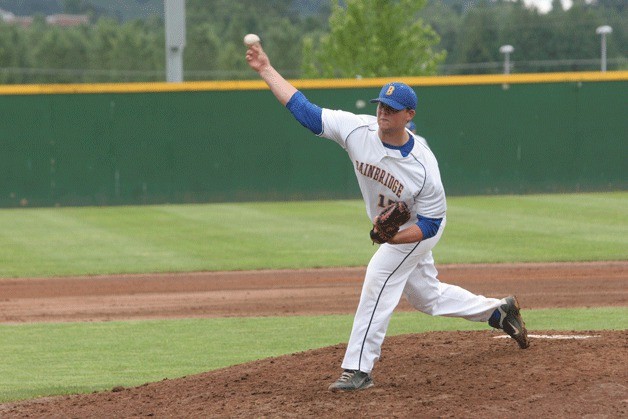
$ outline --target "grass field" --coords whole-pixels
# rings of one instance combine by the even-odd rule
[[[169,206],[85,208],[5,209],[0,211],[0,278],[114,273],[318,267],[327,266],[364,266],[375,249],[368,241],[369,224],[361,201],[221,204]],[[177,320],[88,323],[0,325],[0,402],[46,395],[93,391],[183,376],[252,360],[346,342],[353,316],[337,316]],[[450,198],[447,229],[435,252],[438,263],[621,260],[628,260],[628,192],[611,193]],[[526,310],[526,320],[531,330],[556,329],[571,330],[628,329],[628,307],[572,310]],[[397,313],[391,322],[389,335],[439,330],[486,329],[485,325],[454,319],[433,318],[415,313]]]
[[[325,267],[365,265],[374,251],[367,236],[370,227],[362,201],[313,201],[305,202],[253,203],[130,207],[2,209],[0,216],[0,278],[92,274]],[[434,252],[438,263],[628,260],[628,192],[615,193],[473,197],[449,198],[448,223],[444,235]]]

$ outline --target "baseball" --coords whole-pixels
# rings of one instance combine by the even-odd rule
[[[244,38],[244,44],[248,47],[252,46],[253,44],[261,42],[260,41],[260,39],[258,35],[254,34],[247,34]]]

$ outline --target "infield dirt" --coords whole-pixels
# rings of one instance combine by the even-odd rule
[[[239,365],[197,375],[90,394],[52,397],[0,405],[0,417],[78,417],[292,417],[450,417],[479,418],[499,416],[522,417],[575,417],[604,418],[628,417],[628,331],[553,332],[545,330],[536,332],[529,323],[532,347],[523,351],[511,340],[494,331],[433,333],[388,337],[383,346],[382,357],[373,374],[375,388],[355,393],[331,393],[326,388],[339,374],[345,344]],[[7,323],[236,316],[301,315],[353,312],[358,302],[364,269],[348,269],[140,275],[44,279],[0,279],[0,322]],[[517,295],[523,310],[537,308],[628,306],[628,261],[607,263],[487,265],[440,265],[440,279],[488,296]],[[411,310],[404,300],[396,310]],[[545,335],[560,335],[567,339],[550,339]]]

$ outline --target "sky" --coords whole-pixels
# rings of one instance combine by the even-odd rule
[[[525,5],[533,5],[539,9],[543,13],[544,13],[550,10],[552,1],[550,0],[524,0]],[[569,9],[572,5],[572,0],[561,0],[564,9]]]

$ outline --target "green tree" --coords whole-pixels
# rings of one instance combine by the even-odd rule
[[[21,83],[27,81],[21,69],[28,66],[28,58],[25,51],[27,51],[24,33],[16,25],[7,25],[0,21],[0,68],[0,83]]]
[[[127,22],[121,26],[113,48],[111,60],[117,70],[152,72],[152,76],[144,76],[145,79],[152,80],[163,80],[165,64],[165,34],[161,21],[155,20],[150,20],[146,22],[136,20]],[[127,77],[123,81],[135,81],[135,77]]]
[[[534,65],[527,64],[525,68],[517,68],[517,62],[523,63],[532,61],[547,60],[554,60],[560,57],[556,49],[560,44],[560,37],[556,36],[555,27],[550,23],[556,18],[542,15],[535,9],[527,8],[521,3],[516,3],[509,12],[500,19],[504,23],[500,30],[500,45],[511,44],[516,48],[511,58],[515,64],[514,72],[535,72],[542,71],[543,67],[538,64]],[[563,13],[561,8],[559,13]]]
[[[446,51],[435,51],[434,47],[439,43],[439,37],[435,31],[418,17],[418,13],[425,6],[425,0],[345,0],[346,7],[342,6],[339,0],[334,6],[329,20],[330,32],[317,42],[311,38],[305,40],[303,52],[303,76],[311,78],[407,76],[431,75],[436,73],[438,64],[444,60],[446,55]]]
[[[447,51],[447,55],[445,64],[453,63],[454,57],[453,53],[456,42],[456,38],[462,26],[463,16],[455,11],[451,6],[447,6],[446,2],[430,0],[424,9],[420,13],[421,18],[425,20],[440,36],[440,42],[437,48]]]
[[[195,72],[202,74],[201,72],[213,72],[219,69],[218,58],[219,52],[221,48],[221,40],[215,28],[215,25],[207,22],[202,22],[187,29],[187,33],[186,46],[184,52],[184,68],[186,72],[186,80],[202,79],[207,77],[199,76],[195,75]]]
[[[502,71],[500,45],[511,44],[516,48],[511,58],[516,72],[599,70],[600,37],[594,33],[597,26],[610,25],[614,31],[606,38],[609,70],[628,69],[625,52],[628,48],[628,10],[626,0],[576,0],[570,10],[563,10],[559,0],[552,0],[553,10],[544,15],[527,8],[522,0],[340,0],[186,0],[187,42],[184,54],[185,80],[254,78],[244,60],[243,34],[258,33],[275,66],[290,78],[404,76],[442,73],[493,73]],[[29,27],[7,25],[0,22],[0,83],[33,83],[153,81],[164,80],[165,54],[163,19],[158,17],[122,21],[115,19],[113,12],[123,13],[113,3],[88,0],[63,0],[47,1],[0,0],[0,7],[24,16],[38,11]],[[63,11],[90,13],[92,24],[81,28],[60,28],[46,24],[45,15]],[[151,4],[164,4],[159,0],[150,0]],[[114,17],[105,18],[103,12]]]
[[[464,20],[463,26],[457,38],[456,47],[456,62],[467,64],[479,64],[495,62],[499,60],[499,49],[500,45],[497,21],[495,14],[491,8],[483,4],[468,12]],[[460,72],[473,74],[484,73],[494,73],[496,70],[490,67],[474,67]]]
[[[283,75],[287,77],[296,78],[300,77],[300,66],[302,54],[302,33],[297,25],[292,24],[285,18],[283,19],[277,19],[264,31],[265,49],[273,59],[273,65],[281,69]],[[247,66],[247,73],[250,74],[249,70]]]
[[[597,0],[593,5],[596,6],[607,9],[610,12],[614,12],[622,14],[623,12],[627,10],[626,5],[626,0]]]
[[[101,18],[91,27],[89,47],[89,68],[100,72],[88,77],[88,81],[95,82],[101,82],[106,81],[108,82],[119,81],[112,71],[109,77],[102,75],[102,71],[115,70],[118,65],[114,60],[116,47],[119,45],[118,39],[120,32],[120,26],[117,21],[111,18]]]
[[[628,69],[628,57],[625,55],[628,50],[628,8],[625,0],[599,0],[592,5],[595,12],[599,18],[600,24],[612,26],[613,33],[606,37],[607,43],[607,55],[609,60],[618,60],[615,68],[609,62],[609,69],[625,70]],[[599,55],[599,44],[598,46],[598,57]]]
[[[574,1],[573,6],[565,12],[564,17],[563,36],[566,41],[561,49],[561,55],[570,59],[590,59],[599,57],[599,52],[600,46],[599,38],[595,33],[596,28],[603,23],[598,15],[582,0],[578,1]],[[574,65],[564,70],[571,71],[581,70],[581,67]],[[596,64],[591,70],[598,69]]]
[[[268,53],[275,57],[272,62],[281,70],[297,68],[300,61],[303,20],[291,6],[293,0],[271,0],[263,2],[255,0],[242,0],[235,2],[228,0],[188,0],[186,7],[187,41],[184,56],[186,79],[202,79],[249,78],[253,77],[244,59],[245,49],[242,43],[243,36],[247,33],[258,33]],[[311,26],[317,20],[309,19],[307,23]],[[294,70],[286,74],[295,75]]]
[[[85,33],[85,27],[69,28],[64,28],[51,26],[45,32],[40,42],[32,48],[34,63],[41,69],[49,69],[55,76],[55,81],[64,83],[73,82],[79,82],[83,81],[84,74],[83,70],[88,68],[88,48]],[[41,75],[35,79],[45,81],[47,76]]]

